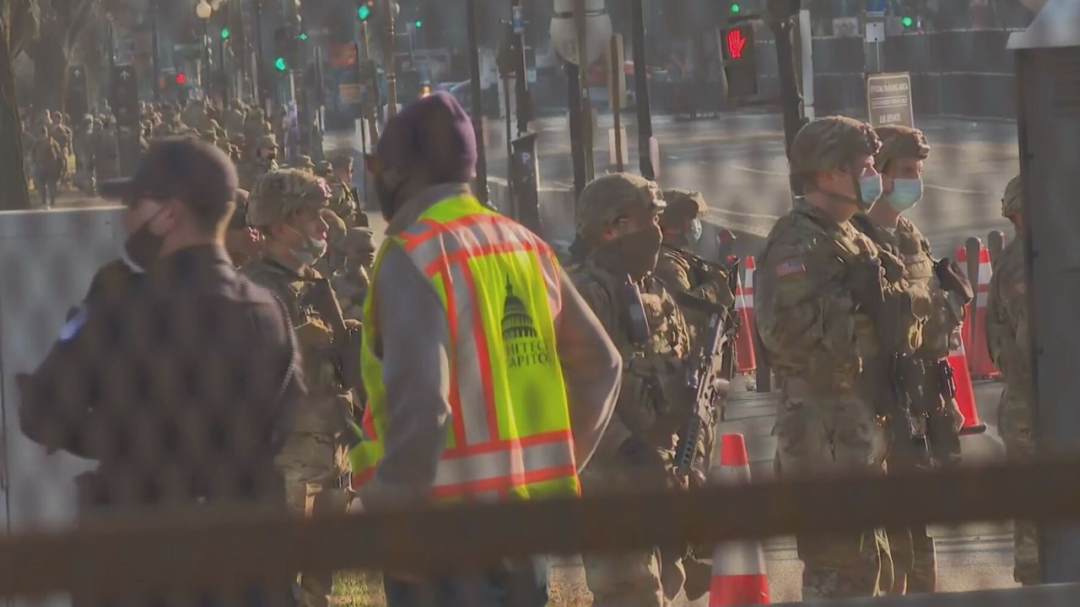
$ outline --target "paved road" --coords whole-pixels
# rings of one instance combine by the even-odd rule
[[[944,591],[961,591],[1015,587],[1012,577],[1012,533],[1010,524],[973,522],[966,525],[934,528],[930,532],[937,538],[939,551],[939,587]],[[721,432],[741,432],[746,438],[752,474],[755,479],[767,479],[773,476],[772,462],[777,440],[771,434],[776,412],[776,394],[762,395],[737,391],[727,409]],[[975,389],[980,418],[989,426],[986,434],[963,438],[964,462],[972,465],[1003,460],[1004,451],[996,427],[996,411],[1001,389],[1001,383],[990,381],[977,383]],[[770,590],[773,602],[798,601],[801,596],[801,563],[796,556],[794,538],[776,538],[765,543],[769,572]]]
[[[654,134],[660,144],[661,156],[659,182],[665,187],[693,188],[704,192],[712,208],[712,221],[752,235],[765,236],[775,220],[790,207],[786,158],[783,151],[782,122],[778,115],[746,111],[709,120],[677,121],[665,116],[654,117]],[[1018,172],[1016,124],[1005,122],[977,122],[938,118],[919,120],[919,125],[926,133],[934,150],[925,168],[926,198],[908,216],[920,226],[940,255],[974,234],[983,238],[990,229],[1008,230],[1008,223],[999,216],[1001,194],[1008,180]],[[543,185],[569,187],[573,180],[568,129],[564,118],[549,118],[533,123],[539,137],[540,174]],[[505,147],[501,125],[492,124],[488,131],[488,175],[506,176]],[[607,129],[612,125],[612,116],[601,116],[593,155],[598,175],[609,169]],[[635,171],[638,164],[636,127],[630,114],[626,116],[630,157],[626,164]],[[350,145],[351,136],[335,133],[327,138],[327,148]]]

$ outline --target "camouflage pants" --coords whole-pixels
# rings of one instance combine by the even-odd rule
[[[582,554],[587,585],[594,596],[593,607],[666,607],[669,603],[665,594],[665,585],[669,588],[676,584],[681,589],[683,580],[680,559],[672,558],[665,559],[658,547],[648,550],[610,554]],[[600,464],[586,469],[581,476],[582,491],[584,495],[595,495],[627,484],[632,476],[626,469],[615,469]],[[661,474],[647,474],[656,471],[648,470],[643,484],[654,488],[653,476],[659,478]],[[673,570],[665,572],[665,563]]]
[[[999,431],[1005,445],[1007,462],[1012,463],[1031,458],[1035,451],[1033,420],[1030,404],[1012,388],[1006,385],[999,407],[998,417]],[[1014,521],[1015,566],[1014,577],[1017,582],[1027,586],[1041,583],[1041,574],[1038,555],[1037,528],[1033,521]]]
[[[933,538],[928,536],[926,524],[909,528],[887,528],[890,551],[894,565],[894,580],[891,588],[881,588],[891,594],[898,595],[936,592],[937,570],[936,546]],[[933,465],[930,453],[922,446],[913,445],[907,436],[900,437],[894,435],[887,462],[889,472],[909,472],[917,470],[929,470]]]
[[[284,476],[286,501],[290,510],[300,515],[309,516],[346,511],[349,499],[345,491],[339,488],[344,450],[331,434],[321,434],[294,432],[289,438],[275,462]],[[300,604],[304,607],[328,607],[333,589],[333,572],[303,572],[299,574]]]
[[[827,395],[811,394],[790,381],[785,384],[779,413],[774,433],[778,439],[776,462],[778,473],[787,476],[808,477],[846,472],[883,473],[887,439],[871,407],[852,393]],[[892,587],[892,570],[887,537],[882,529],[831,535],[805,535],[797,537],[798,554],[805,566],[803,576],[803,600],[877,596],[882,589]]]

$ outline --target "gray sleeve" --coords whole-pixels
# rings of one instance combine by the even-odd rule
[[[562,309],[556,321],[556,342],[567,392],[578,470],[583,469],[596,450],[612,418],[620,388],[622,359],[599,321],[564,273],[561,278]]]
[[[392,245],[385,254],[376,280],[375,291],[386,398],[387,425],[384,438],[385,454],[377,468],[374,481],[364,488],[360,497],[366,508],[425,496],[434,480],[437,466],[445,444],[447,427],[451,414],[449,399],[449,334],[443,307],[429,281],[414,265],[399,246]]]

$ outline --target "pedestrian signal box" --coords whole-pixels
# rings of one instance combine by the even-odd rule
[[[741,98],[748,97],[758,94],[754,28],[751,24],[744,24],[735,27],[720,30],[720,41],[721,53],[724,63],[724,70],[727,82],[727,97],[732,98]]]

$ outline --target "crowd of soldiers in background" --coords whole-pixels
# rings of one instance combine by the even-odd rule
[[[191,136],[212,144],[227,154],[236,165],[240,179],[239,204],[226,238],[230,254],[238,266],[258,257],[263,238],[258,229],[247,226],[244,200],[260,176],[280,168],[294,168],[324,178],[331,189],[330,205],[322,214],[329,227],[329,250],[317,269],[332,279],[346,317],[358,319],[375,250],[373,237],[353,182],[354,158],[347,152],[324,153],[321,131],[316,123],[308,130],[310,142],[304,146],[294,110],[280,104],[268,118],[266,111],[235,100],[224,110],[208,101],[183,101],[179,103],[140,103],[139,153],[144,153],[153,139],[172,136]],[[59,111],[23,112],[22,133],[27,175],[44,208],[54,207],[60,190],[76,190],[86,196],[95,196],[97,182],[120,177],[118,138],[128,136],[127,127],[118,130],[107,100],[103,102],[100,114],[88,114],[73,128],[71,117]],[[279,149],[284,151],[283,164],[279,164]]]

